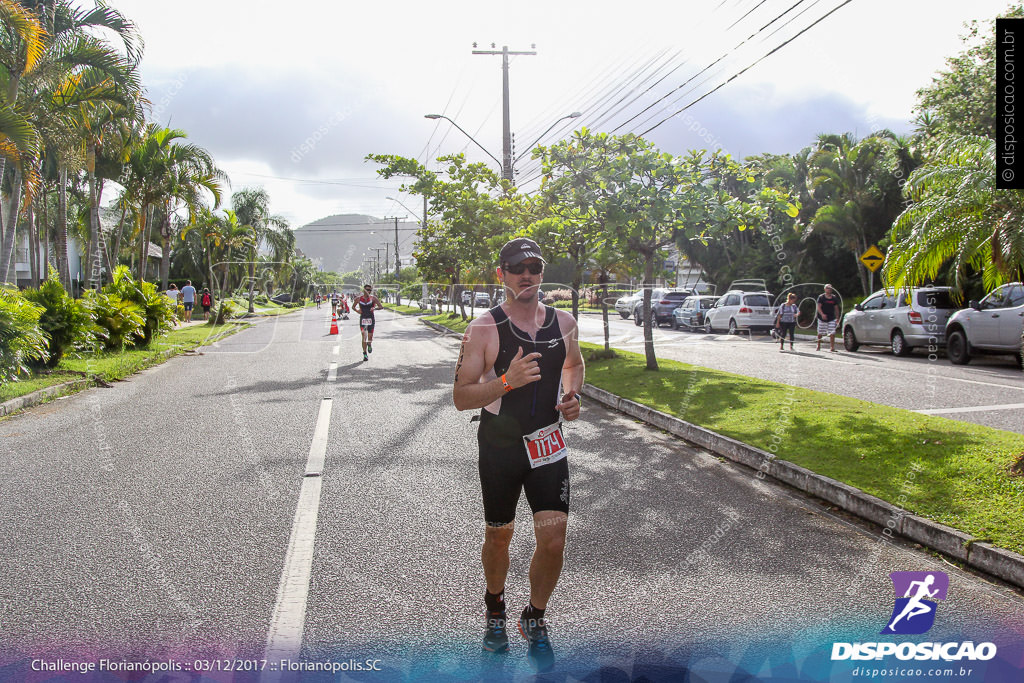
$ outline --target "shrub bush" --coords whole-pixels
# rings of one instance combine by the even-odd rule
[[[131,346],[144,337],[145,322],[144,311],[137,303],[121,299],[118,295],[103,292],[87,292],[82,300],[93,315],[105,348],[109,350],[123,350],[126,346]]]
[[[549,299],[551,302],[566,301],[572,301],[572,290],[568,288],[562,288],[560,289],[555,289],[544,292],[545,299],[545,303],[547,303]]]
[[[144,281],[140,282],[134,279],[127,266],[121,265],[114,270],[112,282],[102,289],[104,293],[114,296],[123,301],[134,303],[138,308],[144,323],[140,332],[134,335],[133,344],[141,346],[149,346],[153,339],[170,329],[179,308],[184,312],[184,306],[178,306],[167,297],[164,292],[158,290],[155,283]]]
[[[44,309],[23,298],[17,291],[0,288],[0,379],[5,381],[17,379],[18,375],[29,372],[28,364],[32,362],[45,362],[48,357],[48,351],[46,335],[38,324]]]
[[[209,318],[208,325],[219,325],[223,324],[229,319],[235,317],[242,311],[247,309],[241,306],[229,299],[222,299],[218,305],[214,306],[212,315]]]
[[[45,309],[39,320],[39,325],[49,340],[48,348],[49,358],[45,362],[37,360],[37,364],[53,369],[69,351],[87,346],[95,339],[96,327],[92,314],[83,304],[70,296],[59,281],[56,271],[51,268],[47,279],[39,288],[26,290],[21,294],[25,299]]]

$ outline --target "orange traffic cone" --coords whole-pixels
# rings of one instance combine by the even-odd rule
[[[340,334],[339,333],[336,316],[332,315],[332,323],[329,334],[334,335]]]

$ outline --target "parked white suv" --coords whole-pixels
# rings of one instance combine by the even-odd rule
[[[1013,354],[1017,363],[1021,364],[1021,336],[1024,329],[1024,285],[1018,282],[1004,285],[994,290],[979,302],[971,300],[970,307],[959,311],[952,315],[946,324],[947,356],[953,364],[967,364],[972,357],[982,353]]]
[[[875,292],[843,317],[842,328],[844,345],[847,351],[854,352],[862,345],[878,345],[890,347],[894,355],[907,356],[914,348],[923,347],[931,351],[946,344],[945,330],[947,321],[956,309],[949,287],[922,287],[898,292]]]
[[[745,291],[736,289],[725,292],[714,305],[705,314],[705,331],[710,333],[719,330],[727,331],[733,335],[742,330],[750,333],[755,330],[768,331],[774,328],[775,310],[771,303],[773,296],[769,291]]]

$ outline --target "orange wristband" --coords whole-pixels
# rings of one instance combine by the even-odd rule
[[[500,378],[504,388],[505,392],[509,392],[513,390],[513,387],[507,382],[505,373]]]

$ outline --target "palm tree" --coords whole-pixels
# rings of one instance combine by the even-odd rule
[[[223,217],[217,217],[206,224],[204,236],[212,247],[210,251],[211,264],[210,269],[212,276],[214,264],[222,264],[222,274],[221,287],[218,293],[218,299],[222,299],[232,291],[230,285],[230,268],[233,249],[252,249],[256,242],[254,229],[249,225],[240,223],[237,215],[233,210],[225,209]]]
[[[934,158],[911,173],[905,188],[906,196],[914,202],[897,217],[890,234],[893,243],[887,255],[882,277],[888,284],[896,288],[918,284],[935,277],[944,266],[949,264],[955,289],[962,290],[966,276],[972,271],[981,272],[985,288],[992,289],[1008,280],[1024,278],[1024,190],[996,190],[996,142],[986,136],[951,137],[938,146]]]
[[[162,287],[166,288],[169,269],[170,243],[174,234],[172,217],[179,209],[186,208],[191,224],[199,210],[207,193],[213,197],[215,209],[219,205],[226,176],[216,166],[212,158],[206,150],[195,145],[176,142],[187,137],[185,131],[160,127],[155,124],[150,124],[142,141],[131,153],[128,160],[129,173],[126,182],[126,193],[138,211],[139,258],[138,279],[144,279],[146,274],[146,260],[154,216],[159,217],[164,253],[161,264]]]
[[[0,65],[6,69],[5,96],[9,106],[29,98],[34,106],[23,108],[36,126],[50,126],[50,141],[61,140],[51,149],[63,151],[64,160],[73,157],[67,152],[69,132],[81,126],[75,122],[76,112],[80,118],[101,102],[123,100],[140,91],[136,68],[141,52],[141,44],[134,26],[117,11],[101,3],[90,9],[77,7],[69,0],[24,1],[20,3],[1,2],[0,17],[8,31],[0,33]],[[21,209],[22,185],[28,179],[25,199],[28,204],[40,178],[38,168],[15,165],[8,212],[4,218],[4,250],[0,255],[2,261],[10,239],[12,247],[16,221]],[[57,261],[65,286],[69,285],[66,248],[66,195],[67,168],[63,169],[60,186],[57,238]],[[125,51],[124,55],[96,34],[100,30],[116,33]],[[11,30],[20,26],[30,28],[33,20],[36,28],[35,36]],[[6,278],[9,256],[0,267],[0,274]]]
[[[809,184],[812,198],[820,205],[803,233],[804,241],[816,234],[824,233],[835,239],[854,259],[864,295],[870,293],[867,270],[860,261],[860,257],[879,235],[879,224],[886,227],[891,224],[891,215],[885,217],[887,194],[895,191],[895,181],[885,163],[887,142],[883,136],[873,135],[857,141],[850,133],[840,135],[821,135],[808,162]]]
[[[249,314],[254,312],[255,269],[256,253],[259,246],[266,244],[272,251],[275,261],[287,262],[294,251],[294,234],[289,230],[287,221],[283,217],[269,214],[269,195],[263,187],[258,188],[244,188],[233,195],[231,202],[239,222],[252,227],[254,240],[250,247],[248,270],[249,274]]]
[[[16,108],[20,79],[33,72],[43,53],[45,32],[37,17],[31,12],[13,0],[0,0],[0,66],[4,71],[5,81],[0,89],[0,177],[3,177],[7,162],[12,162],[18,170],[24,152],[35,151],[36,135],[24,114]],[[9,268],[14,247],[16,226],[14,220],[4,221],[4,216],[0,216],[0,284],[9,280]],[[20,173],[16,173],[17,183],[11,192],[12,204],[17,204],[20,193]]]

